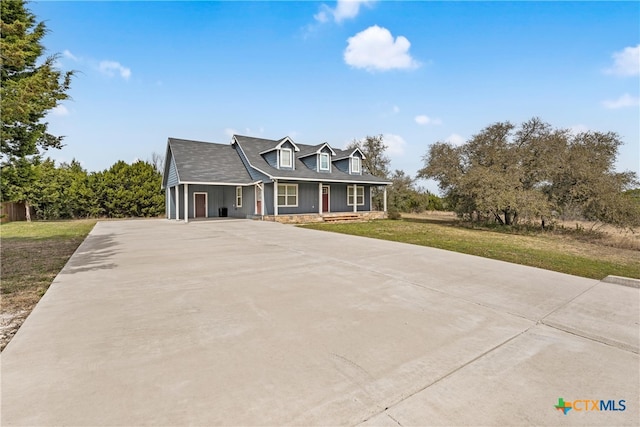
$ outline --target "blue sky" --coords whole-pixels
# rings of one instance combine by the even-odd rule
[[[537,116],[557,127],[584,130],[616,131],[625,143],[618,160],[618,170],[640,171],[640,2],[431,2],[427,1],[327,2],[47,2],[32,2],[29,7],[51,30],[44,41],[49,54],[60,53],[59,65],[62,70],[77,70],[70,93],[72,99],[63,103],[47,116],[52,133],[66,136],[64,149],[47,153],[58,161],[78,160],[90,171],[105,169],[118,160],[149,159],[153,152],[163,154],[168,136],[228,144],[232,133],[276,139],[289,135],[297,142],[311,144],[326,142],[338,148],[367,135],[384,134],[392,169],[401,169],[414,176],[429,145],[439,140],[458,144],[497,120],[518,123]],[[435,192],[435,183],[422,183]]]

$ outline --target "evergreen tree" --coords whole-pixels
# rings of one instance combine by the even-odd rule
[[[44,22],[37,22],[35,15],[27,9],[24,0],[0,1],[0,133],[2,173],[7,175],[9,179],[3,179],[2,199],[17,202],[25,202],[27,216],[29,220],[30,195],[34,193],[31,187],[37,184],[37,175],[32,173],[33,165],[37,163],[42,150],[62,147],[62,137],[48,133],[48,123],[43,121],[45,115],[61,101],[66,99],[73,72],[62,72],[55,68],[56,55],[46,57],[39,65],[38,62],[45,52],[42,40],[47,31]],[[11,181],[11,177],[20,178],[16,181]]]

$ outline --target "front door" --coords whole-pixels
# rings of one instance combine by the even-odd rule
[[[206,194],[202,193],[197,193],[193,196],[195,196],[195,218],[202,218],[206,217]]]
[[[322,186],[322,211],[325,212],[329,212],[329,186]]]

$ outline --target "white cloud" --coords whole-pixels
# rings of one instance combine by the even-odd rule
[[[400,109],[397,105],[394,105],[393,108],[393,113],[395,114],[399,113]]]
[[[63,105],[58,105],[52,109],[51,110],[51,114],[55,116],[65,116],[69,115],[69,112],[67,108]]]
[[[453,133],[445,139],[445,142],[447,142],[452,145],[457,147],[463,145],[465,141],[463,137],[461,135]]]
[[[617,109],[636,106],[640,105],[640,98],[632,96],[626,93],[615,100],[606,100],[602,103],[605,108],[610,109]]]
[[[64,50],[63,52],[63,56],[66,58],[70,59],[77,62],[78,60],[79,62],[79,58],[74,55],[68,50]]]
[[[621,51],[612,53],[612,57],[614,61],[613,66],[605,70],[606,74],[611,74],[623,76],[632,76],[640,74],[640,43],[636,47],[626,47]]]
[[[129,68],[125,67],[116,61],[110,61],[104,60],[99,63],[99,70],[104,74],[108,76],[113,77],[116,73],[120,75],[123,79],[128,80],[131,75],[131,71]]]
[[[329,18],[330,10],[327,5],[322,4],[321,9],[318,13],[314,15],[314,19],[319,22],[321,23],[325,23],[329,21]]]
[[[330,7],[325,4],[322,4],[319,12],[313,16],[315,20],[321,23],[325,23],[329,21],[331,16],[335,22],[339,23],[347,19],[354,19],[359,13],[361,5],[370,5],[376,1],[374,0],[338,0],[335,8]]]
[[[422,125],[429,125],[427,124],[436,125],[440,125],[442,124],[442,120],[438,118],[432,118],[426,115],[417,115],[414,120],[417,124]]]
[[[411,44],[408,39],[403,36],[398,36],[395,40],[390,31],[385,28],[374,25],[348,39],[348,45],[344,53],[344,59],[347,64],[355,68],[363,68],[369,71],[380,70],[384,71],[392,69],[412,69],[417,68],[420,64],[410,56],[408,52]]]
[[[392,156],[402,156],[404,153],[406,142],[401,136],[389,133],[383,135],[383,139],[384,143],[387,147],[387,153]]]

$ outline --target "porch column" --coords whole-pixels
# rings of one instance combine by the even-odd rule
[[[275,180],[273,181],[274,189],[274,193],[273,191],[274,197],[274,216],[278,216],[278,184],[277,180]]]
[[[353,212],[357,212],[357,186],[355,183],[353,186]]]
[[[319,206],[318,211],[319,215],[322,215],[323,211],[323,205],[322,186],[323,188],[322,182],[319,182]]]
[[[383,212],[386,212],[387,210],[387,187],[385,184],[383,192]]]
[[[260,215],[263,216],[264,216],[265,212],[265,205],[266,201],[264,195],[264,188],[265,184],[263,182],[261,185],[260,183],[261,199],[261,210]]]
[[[176,220],[179,220],[179,185],[177,185],[173,188],[175,188],[175,212]]]
[[[189,206],[188,199],[188,184],[184,184],[184,222],[187,223],[188,223],[188,204]]]

